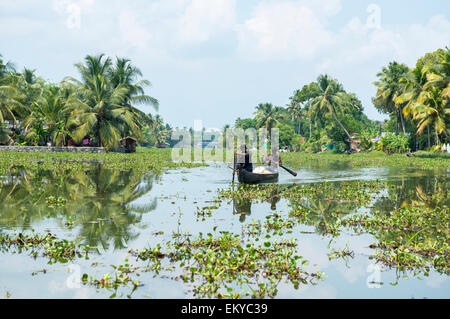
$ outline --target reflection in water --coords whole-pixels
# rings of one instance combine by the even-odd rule
[[[80,228],[79,236],[90,246],[103,246],[106,250],[112,241],[114,248],[125,248],[127,242],[137,237],[138,233],[133,233],[132,228],[140,222],[143,214],[156,208],[156,198],[147,205],[137,205],[132,202],[151,191],[155,176],[151,174],[141,174],[131,170],[124,171],[105,169],[101,164],[97,164],[91,169],[84,171],[46,171],[40,170],[32,171],[17,169],[13,170],[10,175],[1,177],[0,184],[0,227],[8,228],[13,227],[20,227],[24,229],[35,223],[45,219],[56,218],[67,225]],[[49,198],[57,198],[60,205],[53,206],[48,203]]]
[[[241,198],[233,198],[233,214],[238,215],[240,215],[239,220],[240,222],[244,222],[246,220],[246,216],[250,216],[251,214],[251,207],[252,201],[251,199]],[[277,203],[281,200],[281,196],[279,192],[279,190],[275,189],[272,194],[270,198],[265,201],[270,204],[270,206],[271,210],[275,211]]]
[[[363,208],[367,211],[379,214],[388,214],[401,207],[422,205],[431,208],[449,206],[450,202],[448,190],[448,178],[445,176],[428,175],[388,179],[387,184],[377,190],[366,189],[365,192],[370,194],[374,199],[371,203],[359,201],[351,192],[345,196],[336,196],[343,188],[343,183],[348,186],[348,182],[337,182],[329,183],[330,190],[326,195],[320,191],[314,192],[306,192],[302,198],[293,199],[286,194],[293,193],[298,185],[294,184],[275,185],[259,185],[260,190],[270,190],[271,194],[265,200],[272,210],[276,210],[277,203],[281,200],[286,201],[290,209],[290,215],[297,217],[301,224],[314,227],[317,234],[324,235],[329,234],[344,216],[357,212]],[[236,197],[233,200],[233,212],[240,215],[240,221],[244,223],[246,216],[251,214],[252,199]],[[354,192],[362,191],[355,186]]]
[[[332,228],[339,219],[355,211],[363,205],[356,202],[343,202],[325,199],[323,194],[317,193],[317,194],[309,196],[302,201],[290,200],[291,214],[299,217],[299,221],[304,225],[316,227],[315,228],[316,233],[323,235],[330,233]],[[297,213],[301,211],[301,215]]]
[[[235,198],[234,200],[233,198],[233,214],[240,215],[239,218],[240,222],[244,222],[247,216],[251,215],[251,200],[249,199],[239,199]]]
[[[385,195],[377,199],[372,210],[388,214],[392,210],[409,205],[426,204],[427,206],[442,207],[444,204],[448,206],[450,203],[448,196],[448,177],[444,176],[423,176],[419,177],[402,177],[398,180],[394,180],[390,182],[390,186]],[[431,205],[432,201],[435,203]]]

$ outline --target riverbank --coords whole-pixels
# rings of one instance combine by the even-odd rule
[[[88,153],[105,153],[108,151],[103,147],[68,147],[62,146],[64,147],[42,146],[0,146],[0,152],[8,151],[19,152],[65,152]]]
[[[205,165],[201,163],[176,163],[171,160],[171,149],[143,148],[137,148],[136,153],[116,153],[112,152],[106,153],[76,152],[30,152],[0,151],[0,176],[13,167],[27,169],[39,169],[49,170],[68,169],[77,170],[88,169],[91,165],[96,163],[101,164],[105,168],[124,170],[149,171],[155,173],[160,173],[165,169],[171,169],[181,167],[194,167]]]
[[[292,153],[282,153],[282,158],[284,165],[293,169],[297,169],[305,166],[312,167],[323,167],[332,165],[337,168],[350,167],[405,167],[423,169],[450,168],[450,154],[441,154],[425,152],[415,152],[410,156],[403,154],[396,154],[388,155],[382,152],[364,152],[353,154],[335,154],[330,152],[318,153],[315,154],[294,152]]]
[[[111,168],[123,170],[132,169],[159,173],[168,168],[204,166],[208,164],[203,162],[184,163],[174,162],[172,158],[172,149],[146,148],[138,147],[136,153],[108,153],[74,152],[17,152],[13,150],[0,150],[0,173],[2,174],[12,167],[37,168],[52,170],[59,168],[81,169],[93,163],[100,163],[106,168]],[[424,152],[418,152],[409,157],[404,154],[394,154],[390,155],[380,152],[372,152],[352,154],[317,153],[315,154],[296,152],[281,154],[284,165],[294,170],[306,167],[334,167],[338,169],[346,168],[383,167],[399,167],[423,169],[435,169],[450,168],[450,154],[440,154]]]

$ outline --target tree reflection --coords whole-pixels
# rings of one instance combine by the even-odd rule
[[[431,176],[409,177],[403,177],[398,180],[392,180],[389,184],[386,195],[380,197],[374,202],[373,211],[379,212],[387,214],[396,209],[406,206],[418,206],[416,205],[426,206],[432,208],[450,204],[450,200],[448,196],[448,177],[443,176],[429,175]]]
[[[303,201],[296,201],[292,200],[290,203],[291,209],[291,215],[298,216],[299,222],[305,225],[315,227],[316,232],[321,235],[326,235],[330,233],[338,221],[344,216],[356,211],[361,205],[354,202],[341,202],[325,199],[320,196],[311,196]]]
[[[57,219],[61,226],[67,223],[79,228],[79,236],[89,246],[101,246],[107,249],[112,241],[114,249],[126,247],[127,242],[136,238],[139,234],[133,229],[139,226],[143,214],[155,209],[157,204],[155,198],[144,204],[136,204],[137,200],[151,191],[155,177],[151,174],[142,174],[132,170],[121,171],[102,168],[102,164],[95,164],[91,169],[84,171],[62,170],[48,171],[38,170],[32,171],[16,168],[7,176],[1,177],[0,186],[0,228],[20,227],[24,229],[46,219]],[[47,201],[51,197],[61,200],[61,205],[52,207]]]

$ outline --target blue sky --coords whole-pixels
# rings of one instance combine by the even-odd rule
[[[384,119],[372,106],[371,99],[376,90],[372,83],[376,78],[376,73],[391,61],[396,60],[412,67],[417,59],[426,53],[450,45],[450,1],[429,1],[293,0],[134,0],[125,1],[111,0],[0,0],[0,52],[4,59],[13,61],[20,70],[24,67],[36,69],[39,75],[51,81],[60,81],[66,76],[78,76],[73,65],[89,54],[105,53],[111,56],[128,57],[141,69],[144,75],[154,85],[146,92],[160,101],[159,114],[173,126],[193,126],[195,120],[202,120],[205,127],[222,127],[226,124],[233,124],[236,117],[251,117],[257,103],[270,102],[284,107],[294,91],[325,73],[338,79],[347,91],[356,93],[363,102],[365,112],[371,119]]]

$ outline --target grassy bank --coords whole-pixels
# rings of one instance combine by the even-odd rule
[[[30,169],[40,168],[49,170],[58,168],[69,169],[82,169],[96,163],[101,163],[104,167],[122,170],[133,169],[140,171],[160,173],[166,168],[193,167],[206,165],[201,163],[178,163],[172,161],[172,149],[138,148],[136,153],[80,153],[76,152],[46,153],[41,152],[29,153],[14,152],[10,151],[0,152],[0,174],[4,174],[12,167],[20,167]],[[450,168],[450,154],[441,154],[422,152],[418,152],[409,157],[403,154],[396,154],[390,155],[380,152],[361,153],[348,155],[344,154],[334,154],[329,152],[313,154],[307,153],[295,152],[291,153],[282,153],[283,164],[293,169],[299,169],[303,167],[335,167],[336,169],[354,167],[404,167],[421,169]]]
[[[62,169],[72,169],[77,170],[90,168],[93,164],[101,164],[105,168],[124,170],[134,169],[138,171],[160,173],[165,169],[181,167],[193,167],[203,165],[199,163],[176,163],[171,160],[171,149],[142,148],[138,148],[136,153],[82,153],[74,152],[48,153],[40,152],[28,153],[5,151],[7,152],[0,152],[0,175],[3,175],[13,167],[19,167],[29,169],[45,169],[49,170]]]
[[[351,154],[336,154],[326,152],[317,154],[301,153],[282,153],[282,159],[284,164],[289,167],[296,169],[304,167],[319,167],[332,166],[337,168],[344,167],[405,167],[423,169],[446,168],[450,168],[450,154],[441,154],[422,152],[418,152],[409,157],[404,154],[398,154],[388,155],[382,152],[375,152]]]

